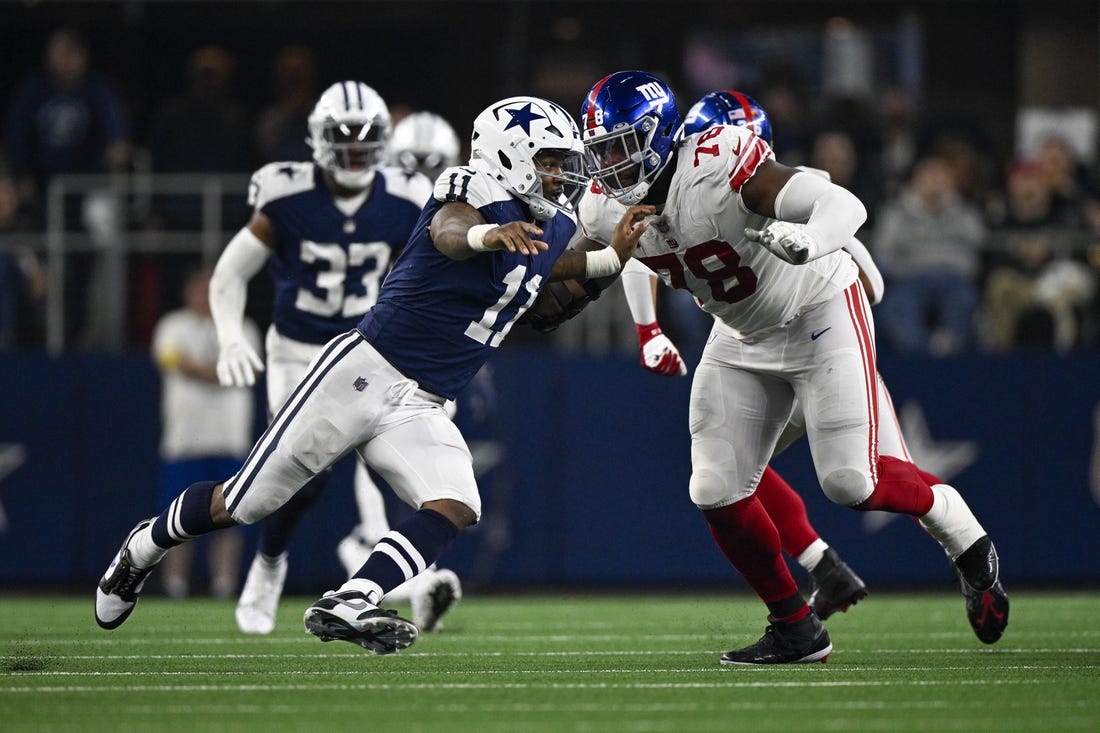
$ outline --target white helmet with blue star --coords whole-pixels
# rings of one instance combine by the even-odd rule
[[[490,175],[509,191],[525,202],[535,218],[547,222],[559,211],[572,211],[572,205],[582,192],[587,182],[582,163],[583,149],[577,125],[566,110],[552,102],[535,97],[519,96],[501,100],[489,106],[474,119],[471,143],[471,165]],[[561,167],[548,170],[536,163],[536,157],[552,151],[561,158]],[[543,191],[543,177],[554,179],[560,189],[556,194]]]

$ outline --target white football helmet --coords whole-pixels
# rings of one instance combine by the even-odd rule
[[[318,165],[331,173],[339,185],[354,189],[366,188],[372,181],[377,166],[381,164],[391,132],[391,120],[388,107],[376,91],[364,83],[355,81],[343,81],[332,85],[322,94],[308,119],[309,135],[307,142],[313,150],[313,156]]]
[[[389,147],[389,163],[409,171],[419,171],[434,182],[442,171],[459,163],[460,141],[453,128],[443,117],[431,112],[423,111],[410,114],[399,121],[394,127]]]
[[[470,165],[490,175],[509,191],[526,203],[532,214],[538,221],[549,221],[559,210],[569,212],[588,182],[583,172],[583,149],[577,125],[568,113],[557,104],[535,97],[519,96],[504,99],[489,106],[474,119]],[[535,160],[542,151],[552,151],[561,156],[561,166],[548,169],[538,166]],[[555,190],[543,191],[543,177],[555,179]]]

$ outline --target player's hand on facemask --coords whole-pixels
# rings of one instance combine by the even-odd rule
[[[663,333],[658,324],[654,322],[649,324],[635,324],[641,348],[641,363],[644,368],[655,373],[666,376],[684,376],[687,372],[687,367],[675,345]]]
[[[816,259],[819,247],[815,237],[803,225],[784,221],[775,221],[762,230],[745,229],[745,237],[762,245],[778,257],[791,264],[800,265]]]
[[[247,341],[241,339],[227,342],[220,346],[216,370],[219,382],[224,387],[241,387],[254,385],[256,380],[255,374],[264,370],[264,365],[257,353]]]

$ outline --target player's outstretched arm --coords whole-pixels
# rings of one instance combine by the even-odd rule
[[[244,334],[244,316],[248,282],[264,267],[272,251],[265,241],[274,241],[273,227],[265,215],[256,212],[248,225],[240,230],[230,241],[220,256],[210,280],[210,307],[219,342],[219,354],[216,370],[219,383],[225,386],[250,386],[255,384],[255,373],[264,370],[264,364]]]
[[[679,351],[670,339],[661,330],[656,317],[656,295],[657,277],[653,272],[639,262],[633,259],[624,266],[621,277],[626,298],[634,323],[639,340],[641,365],[646,369],[663,376],[684,376],[688,369]]]
[[[645,217],[655,214],[656,210],[653,205],[639,205],[628,208],[616,226],[609,246],[605,247],[582,236],[578,236],[556,262],[550,276],[551,280],[615,278],[634,254],[641,237],[648,228],[648,222],[644,221]]]
[[[550,246],[537,238],[544,233],[540,227],[522,220],[501,225],[489,224],[475,208],[463,202],[448,202],[434,216],[429,230],[434,246],[447,257],[457,260],[467,259],[481,252],[497,250],[505,250],[533,257]]]

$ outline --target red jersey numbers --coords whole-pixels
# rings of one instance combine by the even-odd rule
[[[708,146],[703,144],[712,139],[717,135],[721,133],[721,127],[715,127],[701,135],[696,142],[696,147],[694,151],[694,167],[700,166],[700,154],[715,156],[719,156],[719,147],[717,143]]]
[[[680,253],[669,253],[637,258],[655,272],[667,272],[669,281],[674,288],[688,289],[685,270],[698,279],[707,283],[714,298],[723,302],[734,303],[744,300],[756,292],[758,281],[757,275],[749,267],[740,265],[740,256],[728,243],[712,240],[688,248]]]

